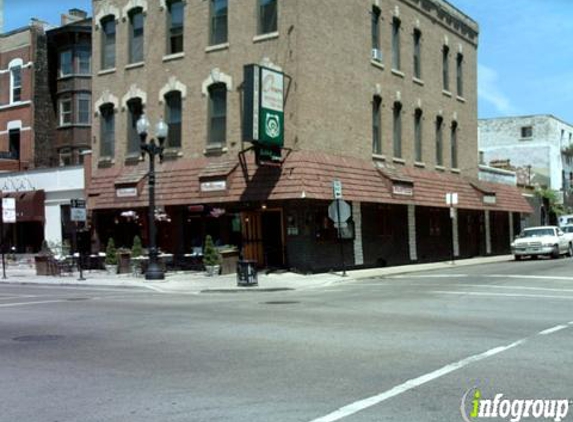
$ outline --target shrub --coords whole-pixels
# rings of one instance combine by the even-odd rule
[[[117,252],[113,238],[110,237],[107,244],[106,251],[105,264],[110,265],[117,265]]]
[[[133,245],[131,251],[131,257],[140,257],[142,254],[142,245],[140,237],[136,235],[133,241]]]
[[[204,253],[203,258],[204,265],[211,266],[220,265],[221,261],[221,257],[219,253],[215,247],[211,236],[207,235],[205,239]]]

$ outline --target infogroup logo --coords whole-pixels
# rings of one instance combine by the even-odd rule
[[[496,394],[492,399],[483,398],[482,391],[475,387],[466,391],[462,398],[460,410],[462,417],[465,422],[471,422],[482,419],[486,419],[499,418],[508,420],[511,422],[519,422],[524,419],[535,420],[543,419],[558,422],[563,421],[569,412],[570,400],[566,399],[504,399],[504,395],[500,393]]]

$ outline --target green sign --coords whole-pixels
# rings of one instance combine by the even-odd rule
[[[260,79],[260,96],[259,119],[259,132],[258,143],[264,147],[276,147],[281,148],[284,144],[284,77],[282,73],[268,68],[261,68]]]

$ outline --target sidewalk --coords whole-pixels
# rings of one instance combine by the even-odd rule
[[[466,266],[508,261],[514,258],[510,255],[490,257],[482,257],[455,261],[453,265],[450,261],[442,262],[346,271],[348,276],[342,277],[340,273],[329,273],[306,275],[289,272],[280,272],[267,274],[262,270],[258,275],[258,286],[244,287],[238,287],[235,274],[208,277],[201,272],[172,272],[166,273],[166,279],[162,281],[146,281],[143,276],[136,277],[130,274],[112,275],[102,271],[84,271],[84,281],[78,281],[79,273],[75,272],[71,275],[57,277],[45,276],[37,276],[33,264],[23,263],[8,265],[6,269],[7,279],[0,278],[0,283],[21,284],[36,284],[62,286],[77,286],[129,288],[142,288],[164,293],[176,293],[180,294],[265,292],[312,289],[324,287],[337,283],[369,278],[443,269],[460,268]]]

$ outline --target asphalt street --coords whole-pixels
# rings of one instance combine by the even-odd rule
[[[179,421],[309,422],[344,421],[463,421],[460,408],[464,394],[477,386],[485,399],[500,393],[511,399],[573,399],[573,259],[509,262],[336,283],[322,288],[294,291],[181,295],[156,292],[145,289],[10,285],[0,286],[0,422]],[[573,420],[573,404],[565,420]]]

